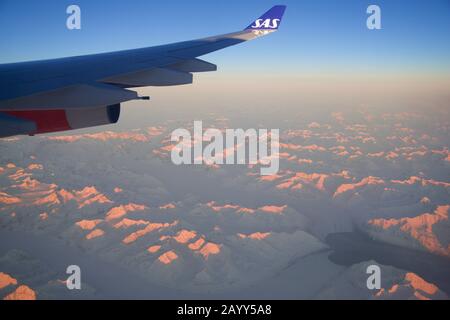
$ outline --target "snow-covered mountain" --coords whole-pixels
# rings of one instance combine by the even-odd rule
[[[330,248],[323,242],[327,234],[352,230],[356,226],[378,240],[449,257],[449,225],[450,155],[445,115],[437,119],[425,113],[361,111],[357,112],[334,112],[306,117],[302,114],[277,124],[265,123],[266,127],[280,125],[280,171],[272,176],[261,176],[258,166],[232,165],[176,166],[170,161],[170,132],[177,127],[191,128],[192,122],[163,120],[158,125],[124,130],[31,137],[4,139],[0,141],[0,250],[7,261],[21,260],[21,255],[7,252],[16,248],[10,237],[25,235],[36,237],[36,246],[52,242],[81,251],[77,258],[96,256],[100,261],[125,270],[128,277],[137,276],[170,296],[172,288],[190,294],[223,294],[246,291],[266,283],[274,286],[274,278],[289,283],[282,275],[296,278],[293,266],[315,263],[303,281],[316,281],[305,287],[312,289],[309,295],[292,290],[292,296],[304,297],[407,298],[414,297],[443,298],[438,284],[424,284],[418,274],[386,268],[389,278],[378,295],[364,291],[366,275],[363,264],[345,268],[315,257]],[[32,289],[37,297],[67,297],[60,281],[65,269],[53,261],[48,268],[57,274],[37,283],[20,274],[20,263],[0,262],[1,282],[10,294],[22,284],[31,290],[21,288],[14,297],[31,296]],[[241,123],[212,113],[208,123],[214,127],[240,127]],[[102,282],[92,284],[92,295],[102,294]],[[37,258],[43,264],[50,259],[46,254]],[[325,269],[329,285],[319,275]]]

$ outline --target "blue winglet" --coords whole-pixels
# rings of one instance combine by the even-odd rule
[[[283,15],[285,11],[286,7],[285,5],[276,5],[269,10],[260,17],[250,24],[245,30],[277,30],[281,22]]]

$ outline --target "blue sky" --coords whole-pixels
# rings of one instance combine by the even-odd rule
[[[397,0],[386,1],[374,0],[288,0],[276,2],[267,0],[194,1],[94,0],[22,1],[0,0],[0,63],[33,60],[135,48],[186,40],[217,34],[240,30],[273,5],[285,3],[288,7],[279,32],[275,35],[210,55],[206,59],[235,70],[247,71],[258,70],[282,73],[297,72],[336,72],[443,73],[450,71],[450,0],[415,1]],[[366,27],[366,9],[369,4],[378,4],[382,11],[382,30],[369,31]],[[64,10],[71,4],[80,5],[82,13],[82,29],[69,31],[65,26],[67,15]]]

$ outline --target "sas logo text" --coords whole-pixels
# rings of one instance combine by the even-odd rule
[[[252,28],[261,28],[274,29],[278,28],[278,27],[280,20],[281,19],[257,19],[251,27]]]

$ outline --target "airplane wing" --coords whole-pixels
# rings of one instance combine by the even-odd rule
[[[192,73],[214,71],[218,68],[213,64],[202,60],[197,57],[272,33],[278,29],[286,7],[279,5],[273,7],[242,31],[195,40],[145,48],[98,54],[39,61],[25,62],[0,65],[0,137],[22,134],[34,135],[40,133],[60,131],[113,123],[118,121],[120,113],[120,103],[131,100],[149,97],[140,97],[131,88],[151,86],[166,86],[190,84],[193,80]]]

